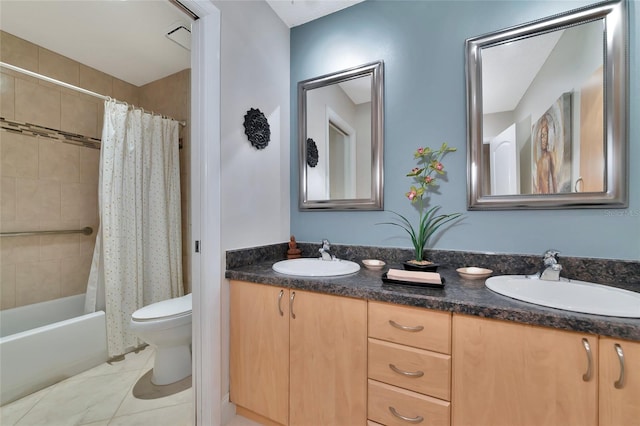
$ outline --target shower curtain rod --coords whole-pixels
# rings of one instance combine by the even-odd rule
[[[57,80],[34,72],[9,64],[0,61],[0,66],[7,68],[11,70],[25,74],[29,76],[43,80],[72,90],[105,100],[116,100],[108,96],[103,95]],[[172,118],[168,117],[172,120],[177,121],[182,127],[186,126],[186,122],[176,120]]]

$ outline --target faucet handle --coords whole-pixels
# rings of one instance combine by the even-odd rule
[[[553,249],[549,249],[548,251],[547,249],[543,255],[543,258],[547,258],[552,257],[556,259],[557,259],[559,254],[560,254],[560,251]]]
[[[321,245],[322,243],[322,248],[325,250],[329,250],[330,248],[330,243],[328,239],[322,239]]]

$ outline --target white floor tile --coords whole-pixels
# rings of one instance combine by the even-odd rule
[[[176,405],[128,415],[114,417],[109,423],[109,426],[147,426],[151,425],[158,426],[162,425],[173,426],[193,426],[193,404],[190,402],[185,404]]]
[[[89,377],[74,377],[59,383],[36,404],[28,413],[17,422],[16,426],[26,425],[31,426],[41,425],[46,426],[60,426],[84,424],[111,418],[115,413],[134,382],[136,377],[129,372]]]
[[[47,394],[54,387],[49,387],[18,400],[0,407],[0,425],[5,426],[13,426]]]

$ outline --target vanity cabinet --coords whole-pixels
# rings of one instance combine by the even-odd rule
[[[367,302],[362,300],[231,280],[230,301],[230,398],[238,407],[238,412],[265,424],[300,425],[366,425],[367,347]]]
[[[593,335],[455,314],[453,318],[452,339],[453,372],[452,423],[455,426],[567,425],[589,426],[598,424],[598,337]]]
[[[368,416],[370,424],[403,425],[414,423],[443,426],[450,425],[451,373],[451,314],[442,312],[370,301],[368,313]]]
[[[634,342],[610,338],[601,337],[599,344],[600,363],[599,376],[599,422],[600,426],[640,425],[640,342]]]

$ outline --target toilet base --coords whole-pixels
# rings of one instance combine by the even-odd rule
[[[192,362],[191,353],[189,345],[176,346],[160,348],[156,347],[155,359],[153,369],[151,380],[152,384],[157,385],[167,385],[184,379],[192,374]]]

